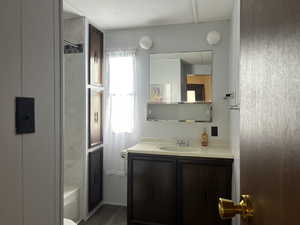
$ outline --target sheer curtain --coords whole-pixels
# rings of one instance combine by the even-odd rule
[[[112,51],[106,53],[106,57],[105,91],[105,105],[104,128],[104,162],[106,174],[124,175],[126,169],[124,160],[121,159],[120,154],[121,150],[125,149],[135,144],[139,137],[139,126],[137,86],[136,65],[135,50],[123,50],[121,51]]]

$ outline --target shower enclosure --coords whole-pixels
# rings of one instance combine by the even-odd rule
[[[86,67],[85,52],[84,52],[86,40],[85,33],[85,18],[81,17],[72,18],[64,19],[64,68],[63,93],[64,99],[63,103],[64,117],[63,119],[64,123],[63,141],[64,153],[64,217],[77,222],[85,217],[86,199],[85,195],[86,191],[85,179],[86,163],[86,132],[87,128],[86,119]]]

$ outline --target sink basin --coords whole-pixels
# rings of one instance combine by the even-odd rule
[[[163,146],[159,148],[162,150],[167,151],[182,152],[194,152],[201,151],[201,148],[193,147],[188,147],[172,146]]]

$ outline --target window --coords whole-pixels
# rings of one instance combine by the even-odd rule
[[[113,133],[132,133],[134,126],[134,102],[135,98],[134,85],[134,56],[130,55],[128,56],[110,56],[109,59],[109,94],[111,102],[111,125]]]

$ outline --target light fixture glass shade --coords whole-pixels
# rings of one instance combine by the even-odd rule
[[[207,41],[209,45],[216,45],[220,42],[221,38],[221,34],[217,31],[210,31],[207,35]]]
[[[151,49],[151,48],[153,44],[152,39],[148,36],[144,36],[140,39],[139,44],[142,49],[148,50]]]

